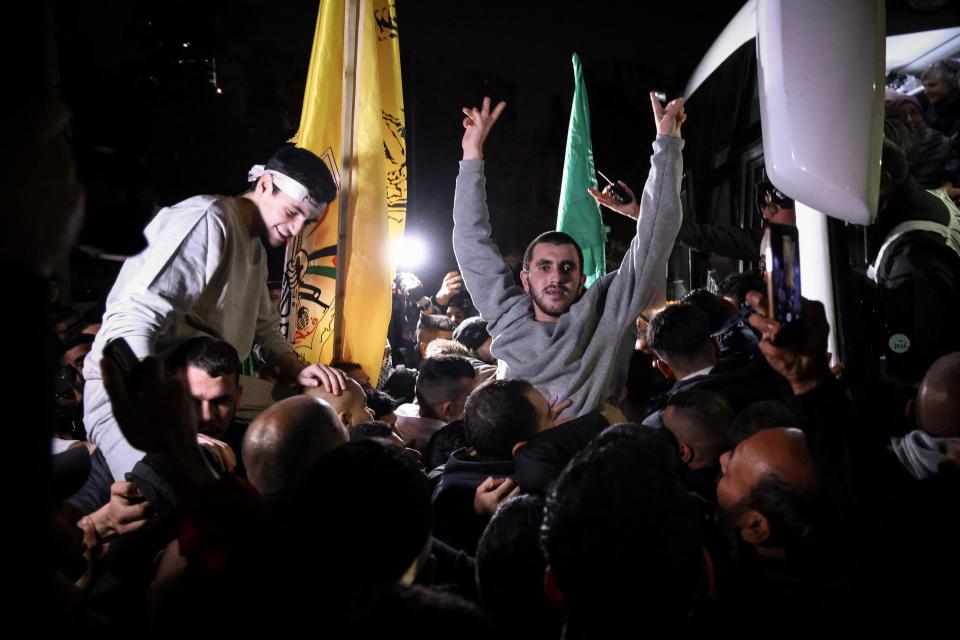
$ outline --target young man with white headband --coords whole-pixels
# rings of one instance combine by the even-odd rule
[[[102,450],[117,481],[144,455],[125,440],[113,417],[111,406],[101,383],[100,363],[106,343],[123,336],[138,357],[156,356],[162,359],[186,339],[203,334],[227,341],[242,355],[249,353],[256,338],[268,363],[278,365],[284,379],[307,386],[323,385],[330,393],[341,393],[346,382],[344,374],[324,365],[311,365],[298,356],[278,331],[279,317],[266,289],[267,258],[264,246],[279,247],[320,216],[325,206],[336,196],[336,185],[323,160],[303,149],[283,147],[264,165],[257,165],[248,173],[252,189],[237,197],[199,195],[159,211],[143,232],[149,244],[143,252],[127,259],[109,295],[101,329],[85,362],[84,423],[90,440]]]

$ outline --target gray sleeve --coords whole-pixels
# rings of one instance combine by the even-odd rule
[[[659,134],[654,142],[650,171],[642,193],[636,233],[618,271],[606,277],[611,277],[604,308],[604,318],[616,319],[620,322],[632,321],[665,284],[667,262],[682,221],[680,201],[680,182],[682,175],[682,139]]]
[[[98,341],[98,346],[116,337],[124,337],[138,357],[153,355],[157,337],[166,333],[183,320],[193,307],[221,266],[228,239],[223,224],[217,217],[208,213],[202,213],[195,218],[181,216],[168,221],[159,221],[154,235],[155,241],[140,255],[125,265],[111,292]]]
[[[457,179],[453,214],[454,218],[453,245],[458,266],[474,304],[486,321],[491,325],[516,303],[517,297],[525,295],[520,287],[514,285],[511,272],[502,258],[492,239],[485,190],[484,164],[482,160],[466,160],[460,162],[460,172]]]
[[[270,299],[269,292],[265,282],[263,283],[255,332],[257,342],[260,344],[263,356],[267,364],[274,364],[278,358],[294,350],[279,331],[279,315]]]

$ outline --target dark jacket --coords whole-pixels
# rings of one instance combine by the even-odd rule
[[[751,263],[759,262],[760,246],[763,234],[763,227],[743,228],[716,224],[698,223],[685,217],[678,233],[678,241],[686,247],[702,252],[741,260]]]
[[[514,460],[481,461],[473,448],[463,448],[453,453],[445,465],[434,470],[430,477],[440,476],[432,495],[434,510],[434,536],[454,547],[473,555],[480,537],[489,518],[478,516],[473,509],[473,501],[477,487],[488,477],[513,477],[515,473]]]
[[[914,230],[901,235],[892,242],[876,265],[876,281],[881,291],[882,323],[879,335],[874,338],[884,353],[888,377],[897,380],[918,380],[937,357],[960,349],[960,333],[955,329],[960,309],[960,256],[944,243],[943,237],[932,231]],[[945,226],[949,224],[950,214],[946,206],[939,198],[919,188],[913,178],[908,178],[887,203],[878,220],[879,231],[885,238],[897,225],[910,220],[931,221]]]

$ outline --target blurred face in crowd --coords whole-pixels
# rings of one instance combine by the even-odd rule
[[[930,102],[934,104],[942,100],[950,93],[951,87],[949,83],[938,79],[929,79],[923,82],[924,92]]]
[[[366,405],[366,396],[360,384],[352,379],[348,379],[344,391],[338,396],[327,392],[322,385],[305,389],[304,393],[309,396],[321,398],[330,404],[343,425],[347,428],[374,420],[374,414]]]
[[[452,304],[447,307],[446,315],[456,324],[454,325],[459,325],[466,317],[466,310],[461,307],[456,306]]]
[[[363,386],[372,386],[369,377],[362,368],[356,367],[352,367],[344,370],[344,373],[350,378],[354,380]]]
[[[914,130],[920,131],[926,128],[922,114],[915,104],[907,102],[897,110],[897,115]]]
[[[752,491],[759,481],[772,474],[799,493],[814,494],[818,489],[817,471],[801,430],[790,428],[773,428],[763,430],[741,442],[734,450],[723,453],[719,458],[722,475],[716,487],[717,504],[726,516],[730,525],[739,530],[746,540],[754,543],[758,542],[757,536],[764,537],[764,533],[758,533],[755,526],[758,521],[766,522],[765,518],[747,505]]]
[[[580,296],[585,280],[575,246],[568,244],[555,245],[543,242],[534,246],[528,270],[521,272],[521,281],[524,289],[532,298],[536,320],[556,322]]]
[[[768,197],[768,201],[762,212],[762,218],[766,221],[775,224],[796,224],[795,210],[793,207],[785,208],[773,202],[770,202]]]
[[[201,368],[189,364],[184,373],[185,382],[198,410],[200,433],[222,439],[233,420],[239,403],[241,392],[238,375],[226,375],[214,378]]]

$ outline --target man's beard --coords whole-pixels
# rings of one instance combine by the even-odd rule
[[[567,296],[561,301],[554,300],[546,295],[546,289],[539,292],[531,288],[531,295],[536,306],[545,314],[552,317],[557,318],[567,312],[577,298],[577,295]],[[570,291],[567,287],[548,287],[551,289],[560,289],[569,295]]]

